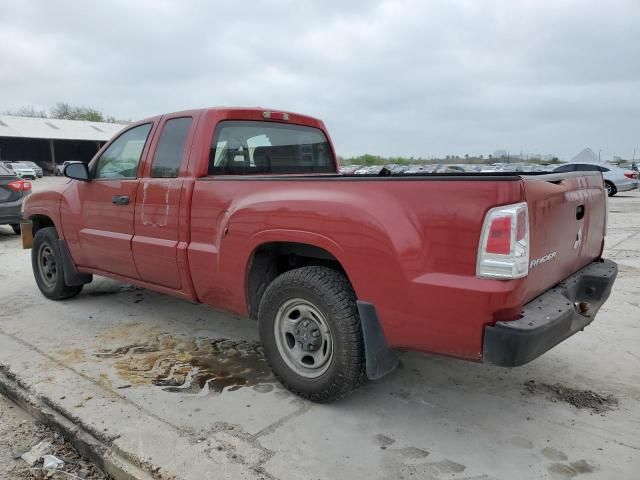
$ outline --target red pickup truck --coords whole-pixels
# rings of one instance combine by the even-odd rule
[[[609,294],[617,273],[616,263],[601,258],[606,228],[606,197],[600,172],[545,174],[483,173],[347,176],[338,174],[335,152],[323,122],[303,115],[259,109],[213,108],[156,116],[128,126],[100,150],[89,164],[76,162],[65,166],[65,175],[73,180],[48,191],[31,194],[24,206],[23,245],[32,248],[32,264],[37,285],[45,296],[58,301],[78,294],[94,273],[257,319],[265,356],[279,380],[293,392],[316,401],[331,401],[346,395],[366,377],[376,380],[395,368],[398,349],[418,350],[509,367],[527,363],[589,324]]]

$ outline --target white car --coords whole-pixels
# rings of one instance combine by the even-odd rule
[[[614,196],[616,193],[626,191],[638,189],[638,172],[623,169],[614,165],[601,163],[596,164],[582,163],[567,163],[552,170],[556,172],[585,171],[598,171],[602,172],[606,189],[609,197]]]
[[[70,163],[73,163],[70,161],[65,161],[60,165],[56,165],[55,175],[58,176],[63,176],[64,172],[64,168]]]
[[[17,175],[22,178],[28,178],[34,181],[37,177],[36,171],[31,167],[27,166],[26,164],[15,162],[8,162],[4,165],[11,170]]]
[[[38,178],[42,178],[44,174],[42,167],[40,167],[37,163],[30,161],[21,161],[17,163],[21,163],[34,170]]]
[[[345,166],[341,166],[339,169],[340,174],[349,175],[353,174],[356,170],[360,169],[362,167],[359,165],[349,165]]]

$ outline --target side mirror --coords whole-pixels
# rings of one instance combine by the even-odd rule
[[[66,165],[63,170],[63,175],[69,178],[87,182],[89,182],[90,178],[88,166],[84,162],[78,161],[77,162],[73,162]]]

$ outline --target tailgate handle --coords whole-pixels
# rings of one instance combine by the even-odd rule
[[[581,220],[584,217],[585,209],[584,205],[579,205],[576,209],[576,218],[577,220]]]

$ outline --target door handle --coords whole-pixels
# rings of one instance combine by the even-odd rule
[[[578,205],[576,209],[576,220],[580,220],[584,217],[585,211],[585,206],[583,205]]]
[[[125,195],[120,196],[116,195],[117,196],[112,196],[112,204],[117,205],[128,205],[129,203],[129,197]]]

